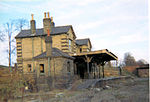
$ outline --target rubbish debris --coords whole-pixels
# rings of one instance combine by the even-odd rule
[[[64,97],[64,94],[62,93],[58,93],[54,96],[57,98],[60,97]]]
[[[102,88],[104,89],[111,89],[111,87],[107,85],[104,87]]]

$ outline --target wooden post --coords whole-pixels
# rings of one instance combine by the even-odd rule
[[[103,77],[104,78],[105,77],[104,72],[104,65],[102,65]]]
[[[104,66],[106,62],[102,61],[101,66],[102,64],[102,66],[103,78],[105,77],[104,72]]]
[[[87,63],[87,67],[88,79],[90,75],[89,70],[89,64],[91,61],[93,57],[89,57],[86,55],[85,54],[86,59],[85,60]]]
[[[95,74],[96,70],[96,67],[94,62],[94,71],[93,69],[94,73],[94,80],[96,78]]]
[[[98,65],[99,67],[99,78],[101,78],[100,75],[100,64]]]
[[[87,68],[88,78],[89,80],[89,62],[87,60]]]

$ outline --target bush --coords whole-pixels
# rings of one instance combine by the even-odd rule
[[[19,71],[15,71],[7,73],[8,74],[1,77],[0,78],[0,82],[1,80],[0,85],[0,96],[1,94],[0,98],[3,99],[7,100],[5,99],[7,99],[16,97],[22,95],[22,94],[26,85],[27,86],[30,84],[31,85],[35,83],[34,79],[30,76],[22,75],[24,74],[17,72]]]

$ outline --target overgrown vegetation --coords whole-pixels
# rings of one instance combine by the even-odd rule
[[[10,98],[15,98],[15,97],[23,95],[25,87],[31,85],[29,86],[34,86],[35,80],[34,82],[34,78],[30,75],[26,76],[28,75],[24,75],[15,70],[14,70],[11,72],[10,73],[8,69],[0,69],[0,99],[3,100],[5,99],[6,100]]]
[[[136,61],[134,57],[131,53],[128,52],[124,54],[124,65],[126,66],[130,66],[141,65],[148,64],[148,62],[143,59],[141,59],[137,61]]]

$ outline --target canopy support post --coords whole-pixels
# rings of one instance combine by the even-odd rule
[[[85,60],[87,63],[87,68],[88,80],[90,77],[90,73],[89,68],[89,64],[91,61],[93,57],[88,57],[86,54],[85,57],[86,59]]]
[[[104,66],[106,62],[102,61],[101,66],[102,66],[103,78],[105,77],[104,70]]]

